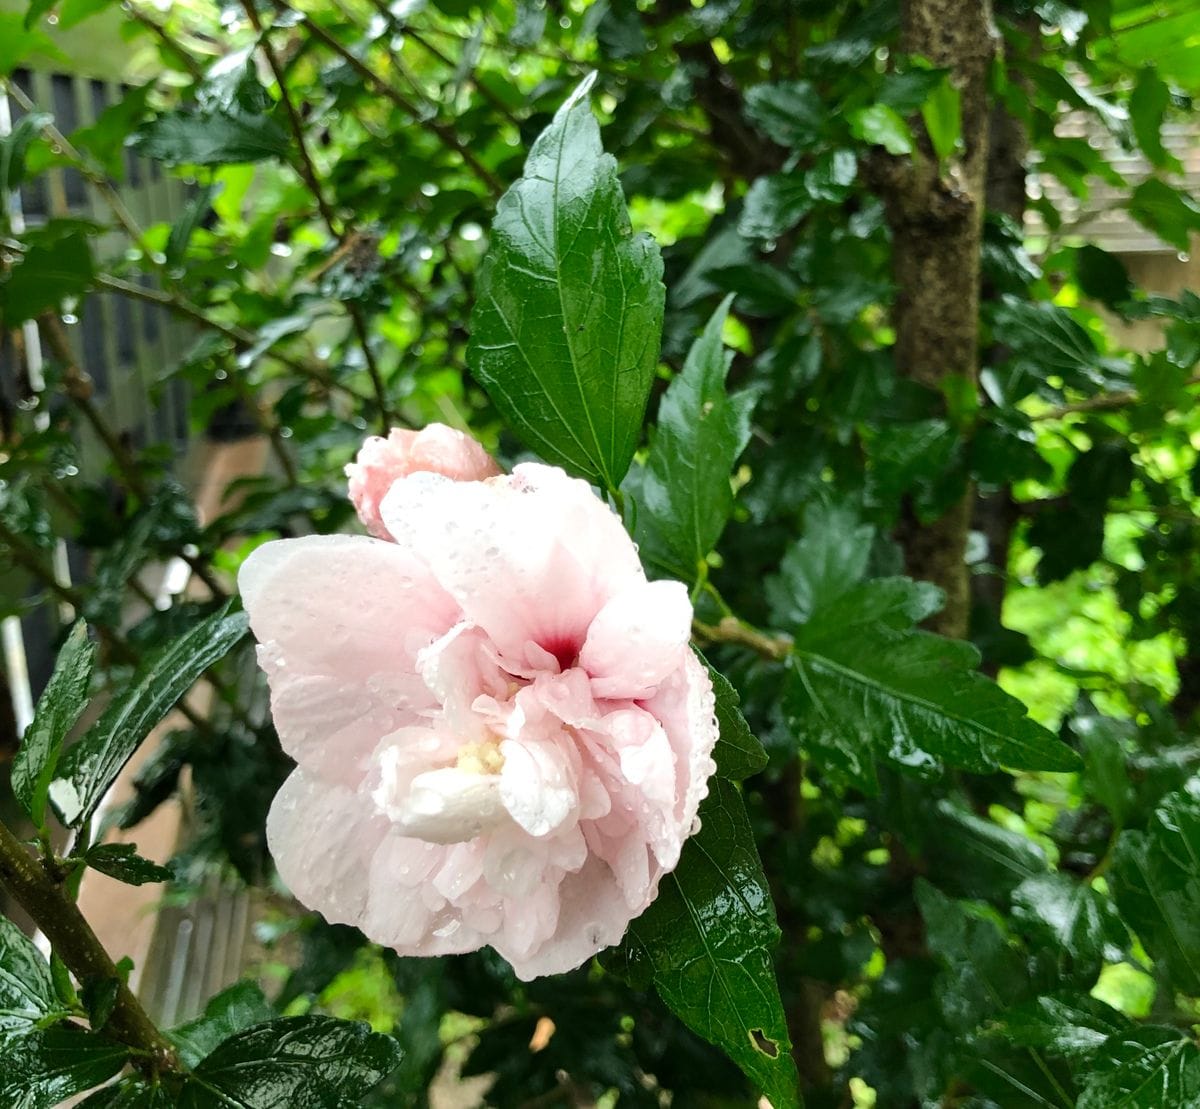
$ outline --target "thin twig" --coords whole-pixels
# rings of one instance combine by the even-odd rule
[[[1029,417],[1033,421],[1043,421],[1060,419],[1071,414],[1098,411],[1113,411],[1139,403],[1145,398],[1135,390],[1123,390],[1100,394],[1083,400],[1062,405]],[[1200,373],[1195,373],[1182,384],[1184,388],[1200,385]]]
[[[759,631],[732,616],[723,618],[717,625],[707,625],[698,620],[692,621],[693,635],[701,641],[710,643],[717,642],[729,643],[750,648],[765,658],[776,661],[782,660],[792,651],[793,645],[791,639],[785,636],[774,636]]]

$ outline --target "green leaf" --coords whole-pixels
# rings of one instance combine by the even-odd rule
[[[5,77],[24,60],[31,55],[49,56],[59,63],[68,63],[68,60],[49,37],[40,31],[26,26],[21,12],[0,12],[0,77]]]
[[[993,1031],[1016,1045],[1045,1051],[1048,1055],[1085,1060],[1094,1055],[1110,1037],[1119,1036],[1131,1028],[1132,1024],[1124,1014],[1088,994],[1063,992],[1033,999],[1005,1012]]]
[[[923,879],[917,879],[916,899],[926,925],[929,948],[944,966],[936,987],[938,1002],[948,1023],[965,1031],[977,1026],[986,1017],[1021,1000],[1028,985],[1028,975],[1022,954],[1010,942],[999,915],[986,904],[951,899]]]
[[[803,536],[789,547],[781,561],[779,574],[766,581],[766,596],[772,607],[772,623],[778,627],[790,629],[806,623],[818,608],[831,603],[858,583],[865,574],[874,535],[874,526],[862,523],[855,510],[847,505],[829,505],[814,501],[806,510]]]
[[[954,153],[960,142],[962,122],[961,109],[961,94],[952,82],[949,75],[945,75],[932,90],[921,107],[921,114],[935,154],[939,161],[944,161]],[[904,151],[891,151],[896,154]]]
[[[780,173],[758,178],[752,184],[744,200],[738,224],[738,232],[746,238],[769,240],[775,239],[796,225],[814,207],[807,180],[804,175]]]
[[[1080,976],[1093,979],[1110,948],[1119,958],[1119,950],[1127,946],[1128,938],[1112,901],[1087,884],[1062,873],[1048,873],[1028,878],[1013,893],[1013,918],[1058,946],[1070,958]]]
[[[602,151],[599,129],[588,102],[591,76],[576,89],[532,147],[524,174],[500,201],[472,315],[467,361],[504,416],[528,444],[550,460],[617,490],[636,448],[658,357],[664,302],[661,255],[651,237],[632,233],[613,158]]]
[[[239,1109],[345,1109],[358,1104],[400,1062],[400,1047],[392,1037],[372,1032],[368,1025],[321,1016],[303,1016],[276,1020],[241,1031],[224,1041],[193,1069],[194,1079],[186,1085],[178,1103],[179,1109],[211,1109],[220,1105]]]
[[[114,1009],[121,985],[120,979],[114,977],[90,977],[83,981],[79,995],[83,1006],[88,1016],[89,1025],[93,1031],[101,1031],[107,1023]]]
[[[1149,822],[1145,832],[1123,831],[1115,852],[1110,877],[1111,887],[1124,920],[1132,927],[1152,957],[1163,964],[1172,977],[1175,988],[1190,994],[1200,993],[1200,853],[1200,777],[1193,777],[1178,791],[1166,797]]]
[[[229,108],[194,112],[177,111],[164,114],[146,124],[139,133],[136,144],[145,157],[170,164],[218,165],[254,162],[275,158],[284,159],[290,148],[290,133],[269,115],[249,112],[232,104]]]
[[[127,1061],[129,1051],[123,1045],[111,1042],[73,1025],[58,1025],[36,1030],[14,1042],[5,1050],[0,1067],[0,1104],[7,1109],[54,1109],[67,1099],[95,1087],[120,1071]]]
[[[177,1104],[175,1096],[161,1085],[149,1086],[137,1078],[126,1078],[119,1082],[97,1091],[80,1104],[80,1109],[175,1109]]]
[[[682,370],[669,385],[660,404],[656,431],[641,486],[639,525],[645,519],[685,573],[686,580],[694,580],[708,553],[714,548],[734,505],[730,472],[750,437],[750,413],[756,397],[746,391],[731,397],[725,392],[725,381],[732,358],[721,337],[732,296],[727,296],[691,347]]]
[[[247,1029],[272,1020],[275,1014],[258,985],[249,981],[242,981],[231,986],[211,998],[205,1007],[203,1015],[172,1030],[170,1035],[179,1050],[181,1060],[189,1067],[193,1067],[217,1048],[222,1042]]]
[[[9,191],[16,190],[25,178],[26,156],[30,146],[40,134],[42,128],[53,121],[53,115],[41,112],[30,112],[15,123],[8,135],[0,137],[0,188]]]
[[[828,120],[828,108],[813,84],[807,81],[783,81],[775,83],[755,85],[748,90],[745,97],[745,112],[750,121],[773,141],[791,149],[803,149],[814,145],[822,136]]]
[[[130,885],[138,885],[170,881],[173,877],[172,870],[139,856],[134,845],[123,843],[94,845],[85,856],[87,865],[100,872]]]
[[[1192,197],[1156,178],[1150,178],[1138,185],[1128,201],[1129,213],[1140,223],[1180,251],[1188,250],[1191,234],[1200,229],[1200,205]]]
[[[47,791],[54,773],[63,742],[87,704],[95,653],[94,645],[88,641],[87,626],[80,620],[73,627],[60,652],[53,672],[39,701],[32,721],[29,725],[13,762],[11,782],[13,793],[38,827],[43,825]]]
[[[1200,1050],[1193,1039],[1177,1029],[1149,1026],[1125,1032],[1107,1041],[1094,1057],[1091,1070],[1084,1076],[1084,1085],[1075,1109],[1193,1109],[1200,1104]]]
[[[1143,68],[1128,101],[1133,130],[1139,145],[1146,156],[1155,167],[1179,170],[1178,160],[1162,145],[1161,132],[1165,114],[1170,102],[1170,91],[1165,82],[1160,79],[1153,68]]]
[[[854,111],[849,118],[851,134],[868,144],[883,146],[889,153],[899,156],[912,153],[914,146],[912,133],[907,123],[896,111],[885,104],[879,103]]]
[[[61,1010],[46,961],[34,945],[12,921],[0,915],[0,1053],[4,1052],[9,1042],[32,1031],[40,1020],[47,1015]]]
[[[605,961],[615,972],[636,982],[650,977],[664,1002],[687,1026],[726,1052],[761,1089],[776,1109],[795,1109],[801,1104],[786,1023],[777,988],[771,954],[780,934],[742,799],[736,787],[720,778],[713,778],[708,796],[700,808],[701,830],[686,842],[677,869],[663,878],[657,900],[631,926],[622,943]]]
[[[765,750],[753,734],[739,709],[740,696],[730,682],[700,655],[712,680],[715,697],[715,712],[719,728],[719,737],[714,753],[718,775],[726,779],[739,781],[758,773],[766,767],[768,758]]]
[[[247,616],[243,613],[227,615],[228,605],[152,655],[142,666],[83,738],[67,751],[49,788],[50,799],[66,826],[75,827],[89,817],[113,780],[144,738],[207,669],[223,656],[247,633]]]
[[[1067,771],[1078,768],[1078,756],[1044,728],[1027,717],[1024,706],[974,670],[980,656],[972,645],[922,632],[901,633],[882,625],[848,628],[824,614],[798,632],[784,702],[785,717],[803,746],[826,764],[828,771],[870,793],[877,792],[875,761],[881,758],[910,772],[931,773],[946,765],[981,773],[1007,768]]]
[[[84,225],[72,220],[54,221],[24,236],[24,251],[19,264],[12,266],[0,282],[0,325],[9,330],[47,310],[56,310],[65,298],[82,296],[94,277],[94,268],[89,241]]]
[[[1119,257],[1092,244],[1085,244],[1075,251],[1075,273],[1080,289],[1085,295],[1113,308],[1130,300],[1133,294],[1133,285],[1126,267]]]
[[[165,255],[167,265],[174,267],[182,264],[192,236],[208,214],[215,194],[220,190],[218,185],[210,183],[189,198],[179,216],[172,225],[166,246]]]

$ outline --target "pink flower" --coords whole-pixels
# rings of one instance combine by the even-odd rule
[[[630,921],[648,907],[697,824],[697,807],[707,792],[717,734],[711,681],[688,644],[692,612],[685,588],[676,582],[647,582],[632,543],[615,514],[583,483],[552,467],[527,463],[508,476],[467,483],[421,472],[396,481],[382,502],[381,517],[394,542],[340,535],[270,542],[254,552],[241,569],[240,587],[270,680],[274,718],[284,747],[299,763],[272,805],[267,833],[281,876],[301,902],[405,955],[436,955],[493,946],[523,979],[570,970],[622,937]]]
[[[360,518],[371,534],[386,539],[389,535],[380,514],[380,505],[394,481],[416,472],[438,473],[457,481],[476,481],[499,475],[501,471],[480,444],[470,436],[442,424],[433,423],[419,431],[392,428],[387,439],[375,436],[367,439],[353,462],[344,469],[349,481],[349,496]]]

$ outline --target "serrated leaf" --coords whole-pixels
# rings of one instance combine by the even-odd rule
[[[747,238],[769,240],[775,239],[796,225],[814,206],[806,178],[802,175],[781,173],[758,178],[752,184],[744,200],[738,224],[738,233]]]
[[[9,1042],[32,1031],[42,1018],[61,1009],[46,961],[34,945],[12,921],[0,915],[0,1053]]]
[[[687,1026],[725,1051],[766,1095],[776,1109],[797,1109],[801,1104],[786,1022],[777,988],[771,954],[780,934],[741,795],[733,785],[715,777],[700,810],[702,829],[686,842],[677,870],[664,877],[657,900],[630,927],[621,945],[606,957],[606,965],[632,981],[651,979],[664,1002]]]
[[[923,879],[917,879],[916,900],[926,924],[929,949],[944,964],[936,989],[939,1004],[948,1023],[964,1031],[971,1029],[988,1016],[1021,1000],[1028,987],[1029,979],[1023,956],[1009,941],[1001,919],[991,908],[981,903],[950,899]]]
[[[857,584],[865,574],[874,535],[874,526],[861,522],[853,508],[845,505],[827,505],[816,501],[807,508],[803,536],[788,548],[781,562],[779,574],[766,581],[766,596],[772,607],[772,623],[778,627],[788,629],[804,624],[819,607],[830,604]]]
[[[725,390],[725,380],[732,357],[720,338],[732,296],[727,296],[690,350],[682,370],[667,388],[659,408],[656,432],[640,486],[638,525],[655,531],[655,549],[665,547],[684,580],[694,580],[707,554],[714,548],[734,505],[730,474],[750,435],[750,415],[756,396],[745,392],[730,397]]]
[[[1078,756],[1051,733],[1028,717],[1023,705],[973,669],[980,659],[974,646],[923,632],[900,633],[884,626],[849,628],[820,618],[799,630],[789,665],[790,673],[784,703],[786,718],[803,746],[820,758],[828,771],[872,794],[878,789],[874,762],[881,758],[906,771],[930,773],[946,765],[984,774],[1001,768],[1065,771],[1078,769]]]
[[[276,1014],[257,985],[249,980],[234,984],[210,999],[206,1005],[203,1015],[172,1030],[169,1034],[179,1050],[181,1060],[188,1066],[194,1066],[216,1049],[222,1042],[247,1029],[271,1020]]]
[[[1086,1059],[1096,1053],[1109,1038],[1120,1035],[1133,1026],[1125,1015],[1103,1002],[1085,993],[1061,993],[1037,998],[1006,1011],[991,1031],[1018,1046],[1042,1050],[1050,1055],[1073,1059]]]
[[[719,728],[719,737],[714,753],[718,775],[729,780],[740,781],[757,773],[766,767],[768,760],[766,752],[751,730],[739,709],[740,697],[733,685],[701,655],[713,684],[715,699],[715,712]]]
[[[94,845],[87,853],[85,859],[88,866],[115,879],[131,885],[139,885],[170,881],[173,877],[173,870],[137,855],[135,845],[123,843]]]
[[[792,149],[802,149],[812,145],[821,137],[827,122],[828,108],[812,83],[807,81],[783,81],[775,83],[755,85],[747,91],[745,99],[746,115],[755,126],[775,142]]]
[[[217,1106],[239,1109],[343,1109],[358,1104],[399,1063],[401,1051],[394,1038],[371,1031],[369,1025],[320,1016],[303,1016],[276,1020],[249,1028],[225,1040],[193,1069],[194,1080],[186,1085],[178,1103],[180,1109],[212,1109]]]
[[[5,1050],[0,1068],[0,1104],[7,1109],[54,1109],[69,1098],[95,1087],[120,1071],[128,1058],[128,1049],[73,1025],[58,1025],[36,1030],[14,1042]]]
[[[1168,796],[1155,812],[1144,831],[1123,831],[1115,851],[1110,877],[1111,887],[1124,920],[1132,927],[1152,957],[1165,965],[1177,989],[1190,994],[1200,993],[1200,853],[1200,777],[1192,777],[1182,789]]]
[[[75,827],[92,814],[105,791],[144,738],[207,669],[228,652],[245,635],[248,625],[245,613],[227,614],[227,605],[154,654],[141,667],[92,728],[65,755],[50,786],[49,796],[65,825]]]
[[[60,652],[50,679],[38,702],[34,717],[27,729],[13,762],[11,782],[13,793],[37,826],[43,826],[47,792],[64,740],[87,704],[95,653],[94,645],[89,642],[86,625],[80,620],[71,630]]]
[[[138,136],[137,145],[142,154],[151,159],[169,164],[220,165],[253,162],[286,156],[290,147],[290,136],[285,128],[268,115],[253,113],[232,106],[222,110],[169,112],[157,117],[143,127]]]
[[[591,77],[579,86],[531,148],[524,174],[500,200],[485,261],[480,273],[467,356],[472,371],[520,436],[547,459],[617,490],[636,448],[658,356],[665,294],[659,248],[648,235],[633,235],[613,158],[602,150],[599,128],[588,102]]]
[[[1120,949],[1127,944],[1128,939],[1112,901],[1086,884],[1063,873],[1048,873],[1026,879],[1013,893],[1013,918],[1049,938],[1070,958],[1081,975],[1090,979],[1098,970],[1108,948]]]
[[[1192,1038],[1173,1028],[1150,1026],[1122,1033],[1106,1042],[1094,1057],[1093,1068],[1087,1076],[1075,1109],[1196,1109],[1200,1104],[1200,1050]]]

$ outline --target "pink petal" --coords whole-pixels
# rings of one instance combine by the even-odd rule
[[[685,586],[672,580],[637,584],[609,600],[592,622],[578,662],[591,675],[593,694],[599,698],[641,699],[651,694],[664,679],[680,667],[690,637],[692,608]]]
[[[284,749],[302,764],[348,784],[361,778],[368,758],[382,736],[415,719],[415,712],[436,703],[414,671],[417,653],[458,621],[458,607],[414,557],[393,544],[360,537],[334,535],[270,542],[253,551],[239,572],[239,586],[271,685],[273,713]]]
[[[529,646],[540,648],[539,665],[550,655],[564,668],[570,666],[581,648],[590,623],[611,596],[644,580],[635,548],[616,515],[582,482],[553,467],[530,464],[517,466],[512,475],[484,482],[458,483],[423,473],[394,483],[382,506],[382,515],[396,541],[430,566],[445,590],[460,604],[466,619],[484,628],[501,653],[518,665],[530,662]]]

